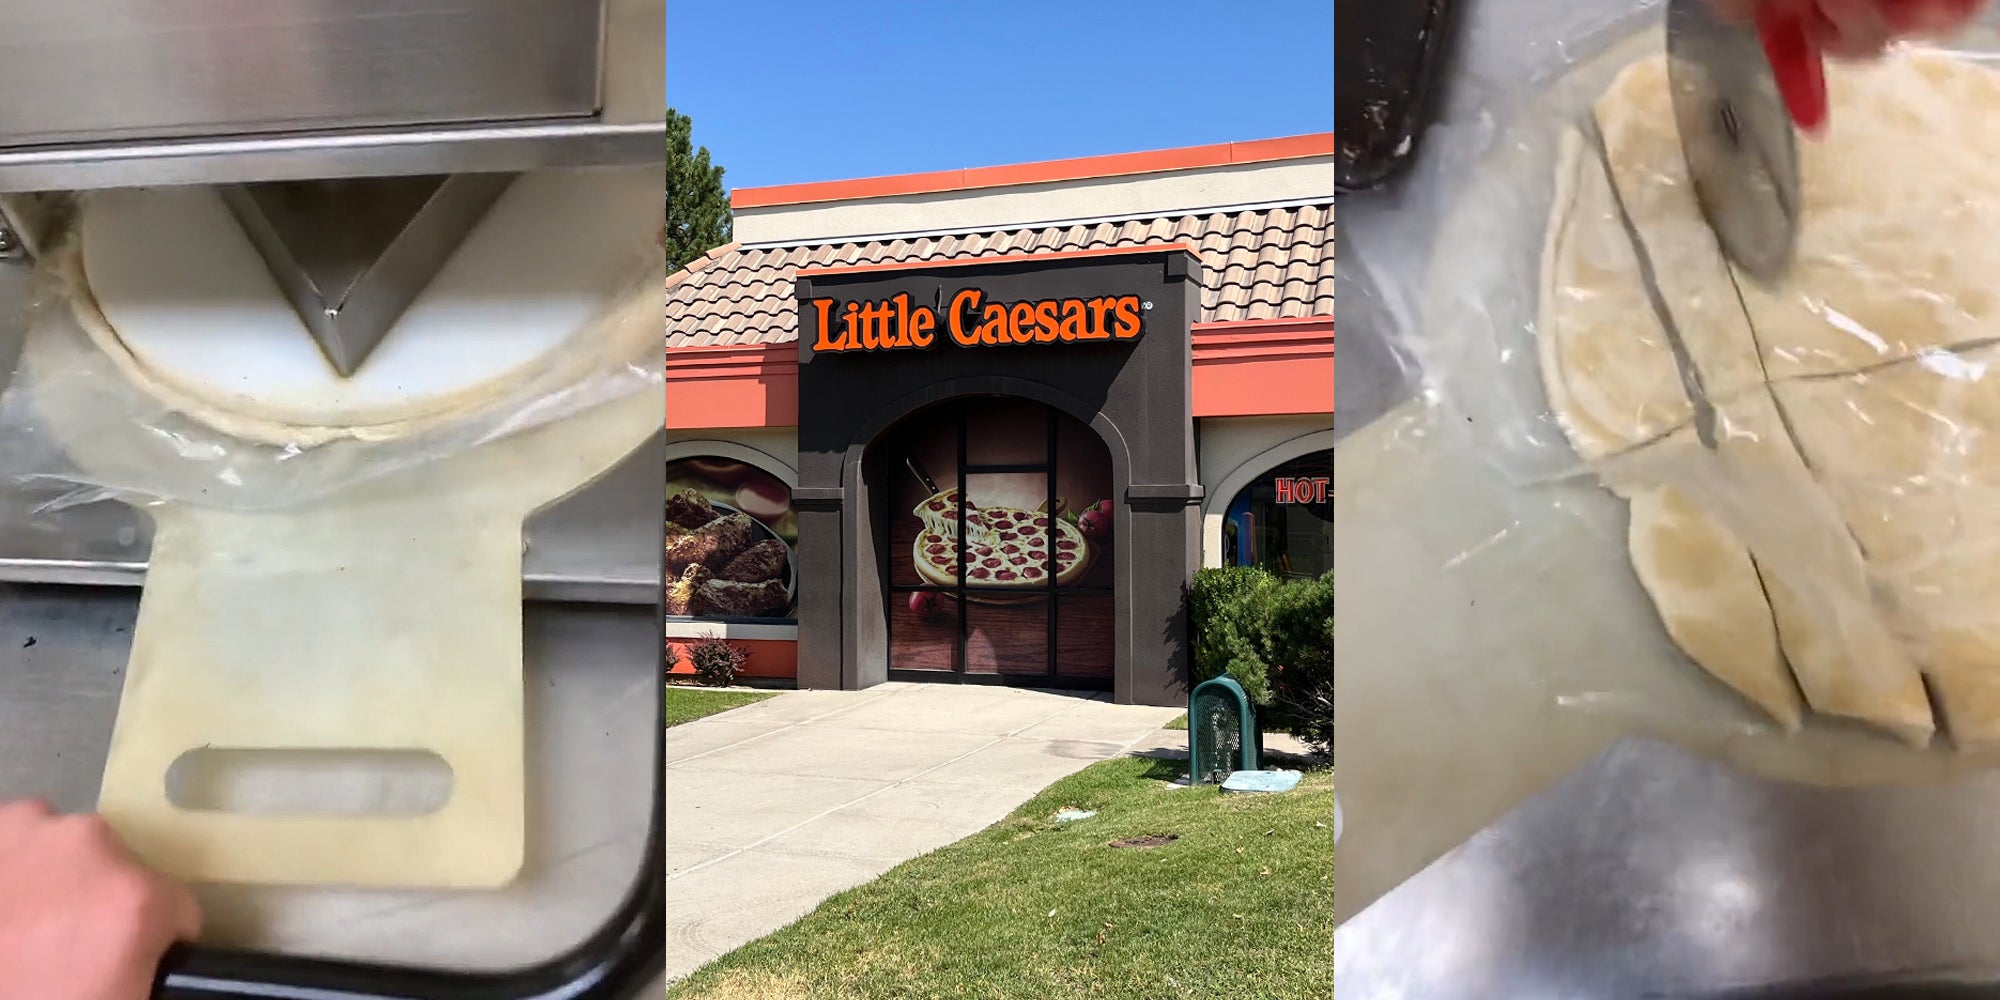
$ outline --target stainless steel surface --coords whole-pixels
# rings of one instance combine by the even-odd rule
[[[0,256],[0,262],[19,261],[40,255],[46,234],[51,231],[59,211],[67,207],[66,199],[42,194],[22,193],[0,193],[0,228],[6,229],[15,243],[14,252]],[[14,297],[0,293],[0,308],[12,308]],[[4,328],[8,321],[0,319],[0,328]]]
[[[10,3],[0,50],[0,144],[15,146],[86,141],[589,116],[598,110],[604,15],[602,0],[267,0],[249,4],[216,0],[67,0],[61,3]]]
[[[600,119],[606,123],[663,122],[666,105],[665,78],[665,52],[666,30],[665,0],[607,0],[604,59],[605,70]]]
[[[282,952],[474,969],[507,969],[555,956],[585,937],[611,915],[640,869],[652,808],[659,630],[655,608],[530,605],[525,622],[529,773],[529,864],[522,879],[507,889],[488,892],[373,892],[302,888],[197,887],[207,910],[206,942],[270,949]],[[0,585],[0,799],[40,794],[64,810],[89,810],[94,803],[120,696],[138,600],[137,591]]]
[[[1796,133],[1759,40],[1751,29],[1721,19],[1711,0],[1668,0],[1665,19],[1669,80],[1676,120],[1696,195],[1724,251],[1755,279],[1768,282],[1781,278],[1791,261],[1796,243],[1800,205],[1799,168]]]
[[[546,168],[613,166],[664,162],[664,121],[610,124],[587,121],[572,123],[529,123],[395,130],[316,132],[276,136],[231,136],[194,140],[0,149],[0,192],[78,190],[131,186],[224,183],[473,172],[518,172]]]
[[[1342,1000],[1502,1000],[1515,997],[1619,1000],[1641,996],[1704,996],[1744,987],[1810,982],[1929,977],[2000,979],[2000,927],[1991,918],[2000,884],[2000,774],[1944,786],[1837,790],[1761,781],[1661,743],[1620,743],[1585,769],[1474,837],[1337,929],[1334,942],[1338,993]]]
[[[230,183],[624,165],[664,162],[664,0],[276,0],[247,6],[214,0],[74,0],[63,4],[13,4],[0,39],[0,158],[0,193],[196,183]],[[275,121],[258,121],[273,106],[301,107]],[[104,72],[86,71],[94,57],[110,65]],[[80,49],[80,62],[59,55]]]
[[[512,174],[489,173],[279,182],[222,186],[221,195],[336,372],[351,376],[513,180]]]

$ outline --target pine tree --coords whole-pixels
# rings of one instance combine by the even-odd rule
[[[668,108],[665,219],[667,266],[670,274],[710,250],[732,240],[732,221],[727,194],[722,182],[724,168],[712,165],[708,149],[693,147],[691,118]]]

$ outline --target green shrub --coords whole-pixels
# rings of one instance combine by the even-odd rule
[[[1261,643],[1267,600],[1279,581],[1267,571],[1256,567],[1204,568],[1197,573],[1190,598],[1190,622],[1193,641],[1192,660],[1195,683],[1226,675],[1235,678],[1255,704],[1269,703],[1268,669]]]
[[[1259,708],[1266,728],[1287,728],[1318,752],[1331,755],[1333,742],[1333,574],[1329,572],[1317,579],[1281,579],[1258,567],[1229,567],[1200,570],[1190,596],[1193,671],[1197,682],[1226,674],[1236,679]]]
[[[1268,603],[1268,633],[1271,640],[1267,660],[1272,670],[1272,710],[1291,732],[1316,751],[1329,757],[1333,755],[1334,703],[1334,581],[1330,571],[1318,579],[1290,581],[1275,591]]]

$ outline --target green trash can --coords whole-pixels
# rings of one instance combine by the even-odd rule
[[[1221,784],[1232,772],[1261,769],[1263,742],[1261,729],[1257,724],[1254,707],[1238,682],[1226,675],[1198,684],[1190,694],[1188,716],[1190,785]]]

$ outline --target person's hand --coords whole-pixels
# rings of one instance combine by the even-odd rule
[[[184,886],[146,868],[130,853],[103,819],[93,815],[53,815],[44,803],[32,800],[0,803],[0,1000],[144,1000],[150,995],[160,959],[171,944],[197,936],[201,920],[196,900]]]
[[[1746,22],[1775,13],[1782,21],[1800,23],[1812,48],[1841,58],[1867,58],[1880,54],[1889,44],[1900,39],[1949,35],[1966,26],[1985,4],[1986,0],[1713,0],[1724,14]]]

